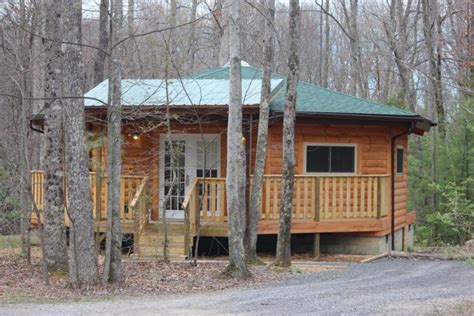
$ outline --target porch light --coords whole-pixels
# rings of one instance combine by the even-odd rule
[[[242,143],[245,144],[246,144],[246,138],[244,137],[242,137]]]
[[[132,137],[134,140],[138,140],[139,138],[139,134],[138,133],[134,133],[132,136]]]

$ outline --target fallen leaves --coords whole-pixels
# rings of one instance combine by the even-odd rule
[[[32,265],[28,265],[24,260],[17,256],[0,256],[0,303],[37,302],[76,300],[107,299],[114,296],[129,296],[170,294],[221,290],[233,287],[253,287],[268,282],[277,281],[289,277],[292,272],[276,272],[266,266],[259,266],[251,267],[252,278],[245,280],[240,280],[224,278],[219,278],[219,273],[225,269],[226,261],[200,263],[195,267],[186,262],[167,263],[150,260],[123,259],[123,265],[125,276],[125,283],[119,287],[99,285],[81,289],[69,288],[67,275],[54,274],[50,276],[50,286],[46,286],[38,257],[33,259]]]

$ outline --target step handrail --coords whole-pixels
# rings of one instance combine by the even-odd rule
[[[186,189],[186,194],[182,204],[183,209],[186,210],[187,210],[188,207],[191,200],[192,195],[196,187],[198,180],[198,178],[194,178],[194,179],[190,185]]]
[[[192,182],[187,188],[185,197],[183,201],[182,205],[184,212],[185,236],[185,248],[189,258],[193,257],[191,253],[192,251],[193,238],[196,234],[197,220],[199,220],[199,216],[195,214],[199,212],[197,202],[197,190],[198,178],[195,178]]]
[[[138,246],[138,242],[139,238],[143,231],[145,226],[148,222],[148,217],[146,213],[147,212],[146,208],[146,204],[143,198],[143,193],[145,190],[146,185],[148,180],[148,176],[145,176],[142,180],[135,194],[132,198],[129,203],[129,208],[133,211],[134,229],[134,245]],[[136,249],[138,254],[140,252]]]

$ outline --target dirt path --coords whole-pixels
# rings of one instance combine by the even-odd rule
[[[259,314],[267,315],[312,314],[338,315],[343,314],[461,314],[470,315],[474,310],[474,268],[467,263],[455,261],[437,261],[394,259],[384,259],[366,264],[350,264],[348,268],[321,272],[306,272],[299,276],[286,281],[250,289],[234,289],[209,293],[132,298],[125,300],[114,299],[108,301],[79,303],[43,304],[30,305],[26,304],[0,307],[1,315],[153,315],[159,314],[168,315],[182,314],[186,315]]]

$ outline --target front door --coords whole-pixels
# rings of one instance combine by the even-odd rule
[[[195,177],[218,177],[220,173],[220,135],[216,134],[173,134],[174,135],[160,135],[160,169],[160,204],[161,216],[165,215],[167,219],[173,219],[180,220],[184,219],[184,211],[182,207],[187,188],[191,184]]]

